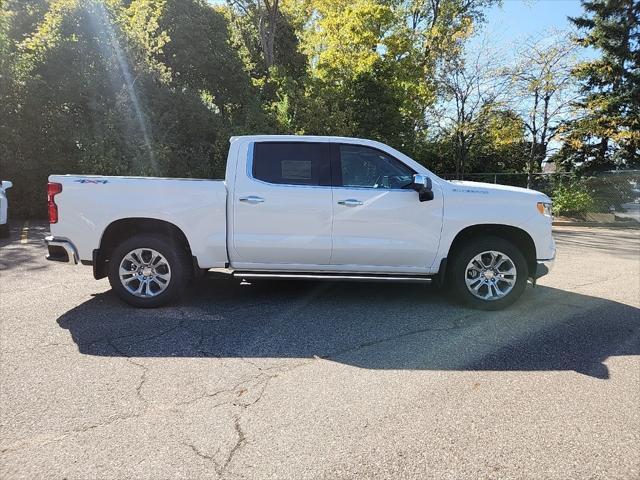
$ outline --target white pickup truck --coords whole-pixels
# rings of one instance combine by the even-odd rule
[[[113,289],[121,299],[136,307],[156,307],[174,300],[183,290],[192,276],[213,268],[241,279],[269,278],[423,282],[449,286],[460,300],[474,307],[493,310],[508,306],[520,296],[527,284],[548,272],[556,251],[551,232],[551,200],[537,191],[491,184],[445,181],[397,150],[375,141],[351,138],[300,136],[244,136],[231,138],[225,180],[209,180],[63,175],[49,176],[48,201],[51,235],[46,239],[49,260],[92,265],[95,279],[107,276]]]

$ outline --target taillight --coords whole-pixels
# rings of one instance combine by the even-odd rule
[[[62,191],[62,185],[59,183],[49,182],[47,190],[48,209],[49,219],[49,223],[53,224],[58,222],[58,209],[56,204],[54,200],[55,195]]]

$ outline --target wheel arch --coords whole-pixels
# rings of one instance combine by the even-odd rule
[[[522,253],[525,258],[530,273],[535,272],[537,263],[536,258],[536,250],[534,241],[530,234],[521,228],[502,224],[479,224],[466,227],[456,234],[450,246],[447,256],[447,258],[451,258],[462,245],[474,238],[478,238],[484,236],[492,236],[501,238],[515,245]]]
[[[100,279],[107,276],[109,259],[116,246],[127,239],[139,234],[145,233],[152,234],[158,234],[170,239],[180,247],[185,249],[188,253],[189,257],[193,259],[194,265],[194,269],[197,269],[197,259],[192,253],[191,247],[187,238],[182,229],[170,222],[163,220],[151,218],[137,217],[130,217],[116,220],[109,224],[102,233],[98,249],[93,251],[93,273],[95,279]]]

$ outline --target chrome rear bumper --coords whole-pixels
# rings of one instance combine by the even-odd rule
[[[74,245],[68,240],[51,236],[48,236],[44,239],[48,249],[48,253],[46,256],[47,260],[59,262],[77,264],[79,261],[78,253]]]

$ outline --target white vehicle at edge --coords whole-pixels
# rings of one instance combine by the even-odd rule
[[[0,237],[5,237],[9,235],[8,214],[8,201],[6,195],[6,190],[10,189],[14,185],[9,181],[5,180],[0,183]]]
[[[192,275],[212,268],[238,278],[280,278],[402,281],[447,284],[462,301],[476,308],[500,309],[514,302],[526,287],[528,278],[534,280],[548,272],[556,252],[551,232],[551,201],[546,195],[532,190],[491,184],[445,181],[399,151],[376,141],[339,137],[287,136],[247,136],[231,138],[225,181],[185,179],[56,175],[49,176],[49,210],[52,236],[46,238],[50,260],[92,265],[95,279],[109,277],[112,288],[125,301],[138,307],[156,307],[177,298]]]

